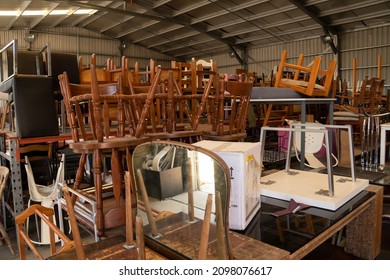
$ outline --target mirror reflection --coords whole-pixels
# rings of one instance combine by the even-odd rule
[[[154,141],[137,146],[133,154],[133,168],[138,198],[138,214],[143,216],[145,239],[149,246],[163,246],[177,257],[189,259],[198,259],[200,252],[205,247],[206,259],[220,259],[228,257],[227,242],[228,214],[230,179],[226,164],[215,154],[207,150],[184,143],[169,141]]]

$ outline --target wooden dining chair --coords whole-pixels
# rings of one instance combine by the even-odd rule
[[[191,110],[191,106],[195,101],[200,102],[202,96],[198,94],[183,94],[180,84],[181,80],[180,71],[178,68],[162,68],[160,79],[161,91],[165,94],[161,95],[165,98],[166,110],[166,127],[165,131],[169,134],[168,139],[184,142],[193,143],[201,140],[203,133],[193,127],[195,116]]]
[[[214,101],[217,105],[217,110],[210,124],[203,125],[201,124],[198,129],[203,131],[203,138],[205,139],[221,141],[243,141],[247,135],[246,131],[249,105],[253,87],[253,82],[248,82],[241,78],[240,81],[227,81],[221,76],[219,94],[214,97]]]
[[[70,189],[65,183],[62,189],[65,203],[68,207],[67,209],[69,222],[72,233],[72,239],[54,224],[54,210],[38,204],[32,205],[16,217],[15,221],[17,226],[19,251],[21,260],[27,260],[26,244],[35,257],[41,260],[47,259],[52,260],[120,260],[118,259],[129,260],[164,259],[162,256],[150,249],[145,247],[143,232],[143,225],[142,218],[135,214],[135,225],[130,213],[129,218],[126,222],[126,228],[128,235],[134,233],[135,239],[133,236],[124,238],[120,235],[101,241],[84,244],[80,234],[78,223],[76,218],[77,216],[72,205],[72,199],[70,193]],[[46,255],[30,240],[23,227],[31,215],[36,215],[40,217],[42,223],[45,223],[50,230],[50,252]],[[61,245],[55,243],[56,236],[61,240]],[[126,202],[126,208],[131,210],[131,205]],[[131,196],[128,189],[126,196]]]
[[[91,85],[78,85],[69,83],[66,72],[59,76],[61,90],[64,100],[68,121],[70,125],[73,142],[68,145],[75,153],[81,154],[79,165],[75,181],[74,188],[76,189],[80,188],[84,172],[84,166],[89,154],[92,158],[92,168],[93,182],[95,189],[95,196],[97,207],[97,225],[99,237],[102,237],[106,228],[114,227],[119,225],[123,225],[125,220],[125,213],[121,195],[124,179],[123,180],[124,168],[131,166],[131,155],[130,150],[146,140],[142,137],[138,137],[130,136],[125,134],[125,126],[127,125],[126,110],[130,106],[123,106],[128,100],[124,94],[119,91],[113,94],[101,94],[104,88],[112,87],[112,84],[100,84],[98,83],[94,65],[91,65]],[[111,172],[113,189],[113,193],[115,200],[115,205],[108,209],[104,209],[103,201],[102,162],[108,156],[111,160]],[[80,104],[88,104],[88,119],[81,112]],[[112,120],[113,115],[109,113],[109,108],[116,107],[115,121]],[[120,84],[117,88],[117,90],[121,88]]]
[[[321,69],[321,56],[316,56],[310,66],[306,66],[302,65],[303,61],[303,54],[300,55],[297,64],[287,63],[287,51],[283,50],[281,58],[277,74],[276,73],[275,87],[287,87],[305,95],[310,96],[328,97],[330,93],[334,73],[336,66],[336,60],[331,60],[327,69]],[[324,80],[322,84],[317,83],[320,79]],[[291,74],[286,76],[286,72]]]

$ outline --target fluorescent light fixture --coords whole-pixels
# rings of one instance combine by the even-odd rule
[[[65,15],[71,12],[68,10],[54,10],[50,12],[49,15]]]
[[[78,9],[78,10],[73,13],[73,14],[77,14],[81,15],[85,14],[89,14],[91,15],[97,12],[97,10],[91,9]]]
[[[38,16],[47,14],[47,10],[27,10],[22,13],[23,16]]]
[[[18,16],[20,13],[20,11],[0,11],[0,16]]]
[[[24,10],[21,15],[24,16],[42,16],[47,14],[49,12],[46,10]],[[97,12],[97,10],[91,9],[77,9],[73,14],[80,15],[91,15]],[[21,12],[21,11],[0,10],[0,16],[19,16]],[[72,14],[72,12],[74,11],[72,10],[54,10],[49,13],[49,15],[61,15]]]

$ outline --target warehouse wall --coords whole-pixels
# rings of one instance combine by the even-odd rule
[[[390,88],[390,26],[385,26],[376,28],[342,34],[339,39],[340,45],[340,68],[341,76],[348,81],[352,81],[352,75],[353,59],[356,58],[357,70],[357,79],[362,80],[365,76],[374,77],[378,77],[378,56],[381,56],[382,65],[381,69],[382,73],[382,78],[385,79],[386,89]]]
[[[83,65],[88,65],[90,62],[91,54],[95,53],[97,57],[97,66],[104,66],[106,62],[107,58],[114,58],[116,65],[120,65],[120,52],[118,48],[120,41],[80,28],[73,27],[67,28],[55,28],[47,30],[34,31],[35,39],[31,44],[31,49],[35,50],[39,50],[47,43],[49,43],[51,51],[56,52],[60,52],[76,54],[82,57]],[[155,59],[157,64],[165,65],[169,65],[171,58],[165,55],[134,45],[128,45],[124,50],[123,54],[130,58],[129,64],[132,69],[136,60],[139,64],[142,70],[149,64],[149,58]],[[27,30],[10,30],[0,32],[0,46],[2,47],[12,40],[18,39],[18,49],[27,49],[30,47],[29,43],[24,40]]]

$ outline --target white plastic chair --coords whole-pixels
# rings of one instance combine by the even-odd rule
[[[323,130],[325,126],[323,124],[315,122],[311,122],[309,123],[305,123],[306,128],[314,130],[318,129],[320,132],[305,132],[305,158],[307,162],[305,165],[311,168],[323,168],[326,166],[319,159],[316,155],[323,147],[328,148],[324,144],[325,133]],[[298,154],[300,153],[301,141],[301,132],[294,132],[294,147],[296,152],[296,156],[299,162],[300,160]],[[336,156],[332,153],[332,157],[334,158],[335,162],[332,166],[337,166],[338,160]],[[290,125],[299,124],[294,122],[289,122]]]
[[[28,184],[29,192],[30,197],[28,203],[28,208],[31,204],[31,202],[36,202],[46,207],[53,208],[57,197],[57,193],[58,185],[64,183],[64,165],[65,155],[63,154],[57,173],[55,181],[50,185],[42,185],[36,184],[32,168],[27,155],[25,158],[25,166]],[[38,220],[36,216],[36,223],[38,239],[31,241],[37,244],[50,244],[49,235],[49,230],[46,224],[41,223],[41,230],[39,233],[38,226]],[[27,233],[29,228],[29,223],[28,219],[26,224],[27,228]],[[58,237],[56,235],[56,242],[58,241]]]

